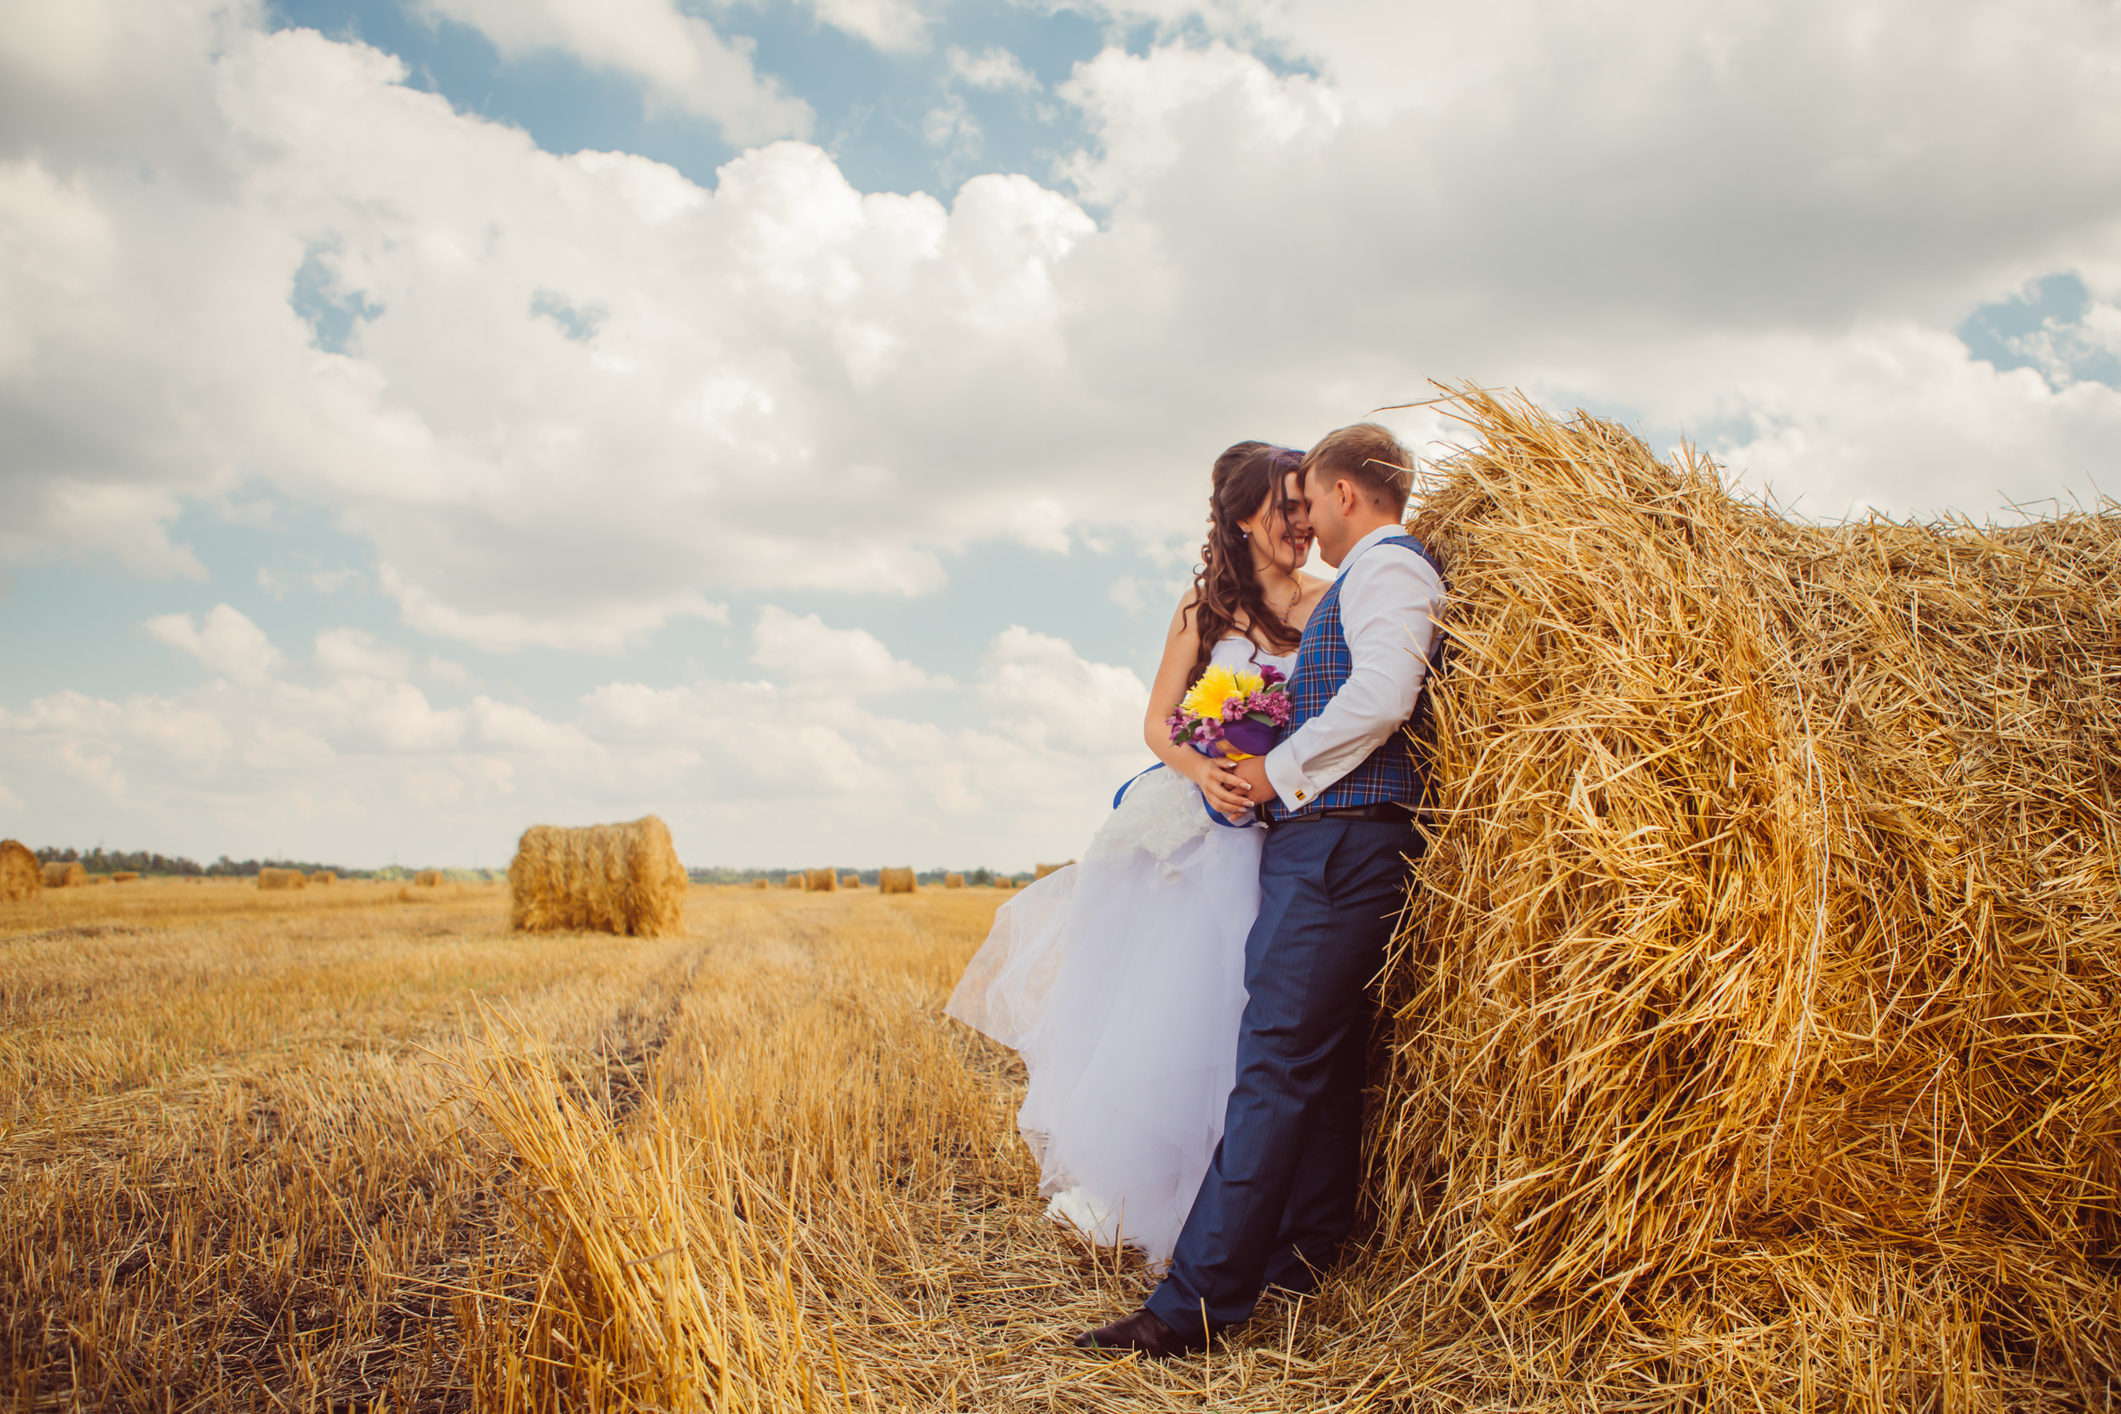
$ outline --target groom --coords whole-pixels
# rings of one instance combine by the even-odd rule
[[[1261,904],[1246,944],[1247,1001],[1223,1135],[1176,1246],[1170,1271],[1142,1308],[1076,1339],[1085,1348],[1161,1358],[1204,1347],[1216,1332],[1247,1320],[1266,1286],[1309,1293],[1352,1227],[1359,1185],[1363,1088],[1372,1012],[1363,991],[1380,968],[1422,839],[1410,823],[1425,794],[1421,770],[1405,731],[1426,678],[1445,591],[1439,567],[1402,527],[1413,460],[1384,427],[1363,423],[1328,434],[1304,459],[1298,481],[1320,552],[1341,573],[1321,598],[1305,627],[1289,687],[1293,711],[1288,734],[1269,754],[1237,765],[1268,829],[1261,861]]]

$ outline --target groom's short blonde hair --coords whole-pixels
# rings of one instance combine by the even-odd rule
[[[1375,423],[1358,423],[1327,434],[1304,456],[1300,479],[1307,482],[1315,473],[1331,481],[1347,480],[1362,490],[1376,506],[1397,516],[1402,515],[1412,488],[1414,459],[1389,430]]]

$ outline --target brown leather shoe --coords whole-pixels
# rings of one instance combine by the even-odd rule
[[[1078,1347],[1106,1354],[1121,1355],[1136,1351],[1148,1358],[1162,1360],[1198,1349],[1198,1343],[1188,1342],[1159,1317],[1145,1307],[1128,1314],[1113,1322],[1080,1335],[1073,1342]]]

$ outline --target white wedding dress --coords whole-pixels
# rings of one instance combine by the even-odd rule
[[[1098,1242],[1136,1244],[1156,1267],[1167,1263],[1221,1134],[1244,1004],[1244,946],[1259,905],[1260,830],[1211,820],[1199,787],[1170,769],[1155,769],[1132,782],[1079,863],[1051,873],[1005,903],[946,1006],[947,1013],[1021,1053],[1030,1077],[1018,1125],[1039,1161],[1050,1214],[1069,1221]],[[1210,661],[1237,669],[1271,664],[1287,674],[1295,656],[1266,654],[1240,636],[1218,642]]]

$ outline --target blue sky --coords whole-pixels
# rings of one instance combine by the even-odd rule
[[[1773,15],[1667,3],[1436,5],[690,0],[80,0],[0,35],[0,612],[0,832],[42,844],[450,864],[500,861],[525,824],[665,815],[689,864],[1023,865],[1077,853],[1117,781],[1144,762],[1138,723],[1164,626],[1197,544],[1207,465],[1226,443],[1255,435],[1295,443],[1461,376],[1625,420],[1661,446],[1687,436],[1806,514],[2005,514],[2012,503],[2091,501],[2121,485],[2121,230],[2114,15],[2067,4],[1795,3]],[[1445,451],[1450,425],[1419,411],[1394,424],[1426,456]]]

